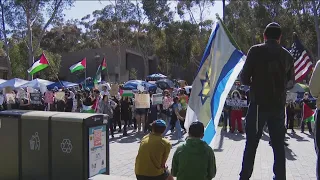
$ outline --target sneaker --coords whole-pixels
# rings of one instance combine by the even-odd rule
[[[177,142],[183,142],[185,141],[181,138],[177,140],[179,141]]]

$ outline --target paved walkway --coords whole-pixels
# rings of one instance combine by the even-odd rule
[[[296,134],[287,133],[286,138],[289,145],[286,149],[287,168],[287,180],[316,180],[315,168],[316,166],[316,156],[312,136],[298,132],[298,129]],[[238,134],[234,134],[223,132],[219,129],[215,142],[214,152],[215,152],[217,167],[217,173],[214,179],[225,180],[238,180],[241,167],[243,153],[245,142],[245,135]],[[122,135],[118,134],[115,135],[115,139],[111,141],[110,148],[111,154],[110,152],[111,160],[110,158],[111,174],[113,175],[130,177],[134,179],[135,178],[134,169],[135,158],[139,147],[139,136],[130,134],[131,136],[122,138]],[[268,145],[269,138],[268,134],[264,134],[259,144],[256,156],[253,177],[250,179],[257,180],[271,180],[273,175],[272,167],[273,163],[273,153],[272,148]],[[172,140],[170,134],[168,137],[171,141],[173,146],[168,161],[169,168],[171,165],[172,156],[178,145],[177,140],[173,139]]]

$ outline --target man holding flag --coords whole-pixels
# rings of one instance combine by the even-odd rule
[[[279,44],[282,34],[280,25],[274,22],[267,25],[264,31],[264,36],[265,42],[261,44],[253,46],[249,50],[248,55],[241,74],[242,84],[250,86],[250,103],[246,119],[246,143],[243,157],[242,168],[240,175],[240,180],[249,180],[253,171],[255,156],[259,141],[262,135],[264,125],[267,123],[274,154],[274,165],[273,170],[275,175],[273,179],[280,180],[286,180],[285,150],[284,148],[285,126],[285,113],[286,95],[287,89],[292,89],[294,82],[294,63],[293,58],[289,52]]]

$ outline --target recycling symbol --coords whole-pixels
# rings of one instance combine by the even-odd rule
[[[73,149],[72,144],[70,139],[63,139],[61,143],[61,149],[63,153],[71,153],[72,151],[72,147]]]

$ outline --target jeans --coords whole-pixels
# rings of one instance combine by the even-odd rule
[[[320,149],[319,151],[320,145],[320,110],[317,110],[315,123],[315,133],[314,131],[315,135],[314,135],[316,154],[317,152],[317,162],[316,171],[317,179],[320,180]]]
[[[181,129],[180,120],[176,120],[175,125],[175,129],[177,134],[177,138],[180,139],[182,138],[182,134]],[[171,119],[170,122],[168,126],[167,125],[165,132],[164,130],[163,136],[165,136],[168,131],[172,128],[171,125],[172,127],[171,123]]]
[[[251,176],[253,171],[254,163],[256,152],[260,139],[262,135],[264,125],[267,123],[272,146],[274,157],[273,171],[275,175],[274,178],[276,180],[286,180],[286,165],[284,141],[285,133],[285,107],[281,108],[277,108],[273,107],[273,109],[265,108],[261,108],[252,102],[249,107],[248,112],[246,118],[246,124],[245,128],[246,134],[246,143],[243,157],[242,168],[240,175],[240,180],[249,180]]]
[[[223,114],[223,128],[225,128],[226,129],[228,125],[229,113],[228,111],[224,111]],[[230,128],[231,126],[229,121],[229,123]]]

